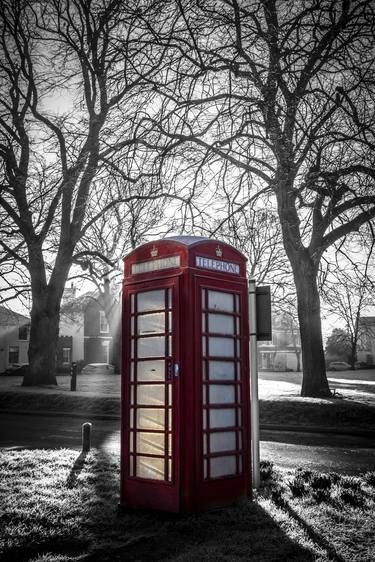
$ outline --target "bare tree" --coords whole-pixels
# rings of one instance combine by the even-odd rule
[[[1,238],[2,260],[10,259],[28,273],[32,298],[29,356],[30,372],[23,384],[56,384],[55,373],[60,304],[65,285],[72,263],[83,262],[85,236],[101,216],[115,205],[142,198],[162,196],[161,188],[155,187],[156,167],[149,137],[145,140],[144,118],[157,102],[152,82],[163,65],[165,47],[156,45],[154,35],[171,17],[161,12],[158,0],[127,2],[116,0],[4,0],[1,7],[0,32],[1,51],[0,74],[2,89],[0,104],[0,146],[1,168],[0,215],[9,235]],[[104,196],[111,177],[121,183],[121,189],[111,201]]]
[[[165,95],[164,114],[153,121],[154,127],[168,138],[171,158],[180,158],[185,149],[190,156],[195,151],[195,167],[203,178],[217,179],[216,191],[224,174],[226,181],[224,197],[229,193],[237,205],[232,214],[253,202],[258,195],[267,192],[274,196],[285,250],[292,269],[297,295],[303,362],[302,396],[330,396],[326,374],[321,329],[321,313],[317,277],[322,256],[333,245],[375,217],[374,150],[374,6],[372,0],[350,1],[318,0],[314,2],[279,2],[275,0],[254,0],[244,4],[234,0],[220,3],[180,1],[178,7],[180,20],[179,35],[174,37],[175,57],[180,63],[174,67],[175,79],[159,87]]]
[[[375,289],[375,272],[374,251],[375,241],[371,231],[371,239],[367,245],[352,242],[349,249],[343,245],[336,251],[336,263],[332,264],[331,271],[325,274],[325,281],[322,288],[323,301],[331,314],[344,326],[347,340],[350,350],[348,358],[352,369],[354,369],[357,358],[357,351],[360,341],[366,334],[366,326],[361,324],[360,320],[366,308],[373,304],[373,297]]]

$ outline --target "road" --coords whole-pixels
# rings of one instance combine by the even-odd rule
[[[272,460],[275,464],[285,468],[294,468],[300,466],[322,471],[335,471],[350,474],[357,474],[371,470],[375,470],[375,443],[371,439],[357,436],[335,435],[319,433],[306,433],[282,431],[263,431],[261,433],[260,455],[262,459]],[[65,447],[79,450],[81,446],[81,424],[90,420],[93,426],[92,437],[92,446],[119,455],[120,447],[119,420],[91,420],[87,417],[78,418],[25,415],[0,413],[0,447],[11,448],[58,448]]]

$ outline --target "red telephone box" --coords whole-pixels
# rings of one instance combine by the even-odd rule
[[[121,457],[121,505],[137,508],[147,508],[177,512],[193,511],[210,506],[230,503],[251,493],[248,361],[248,314],[245,257],[234,248],[224,243],[205,238],[183,236],[164,239],[142,245],[125,258],[123,313],[122,432]]]

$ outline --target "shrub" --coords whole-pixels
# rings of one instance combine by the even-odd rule
[[[299,475],[297,475],[292,481],[288,482],[288,485],[290,489],[293,496],[296,497],[301,497],[307,493],[307,492],[303,478]]]
[[[335,472],[329,472],[329,475],[331,479],[332,484],[335,484],[339,483],[341,479],[341,475]]]
[[[361,480],[358,478],[349,476],[345,476],[341,478],[340,484],[343,489],[349,489],[355,491],[360,491],[361,487]]]
[[[319,473],[313,475],[310,480],[310,486],[315,490],[328,490],[331,488],[332,484],[331,477],[327,474],[319,474]]]
[[[347,489],[343,488],[345,489],[341,489],[338,496],[340,500],[344,503],[355,507],[358,506],[362,505],[363,501],[363,498],[361,494],[356,490],[351,489]]]
[[[282,492],[280,488],[279,487],[274,489],[273,489],[271,493],[271,498],[272,500],[275,504],[276,505],[281,508],[284,508],[286,504],[286,502],[282,494]]]
[[[375,471],[368,471],[364,476],[364,480],[365,478],[366,483],[372,486],[375,486]]]
[[[271,461],[265,460],[267,461],[260,461],[260,479],[264,481],[269,479],[272,477],[273,473],[273,462]]]
[[[296,473],[296,477],[300,477],[301,479],[305,481],[309,481],[311,478],[313,474],[313,471],[309,469],[297,468]]]
[[[312,491],[312,496],[318,504],[324,501],[328,501],[330,498],[330,494],[329,489],[316,489]]]

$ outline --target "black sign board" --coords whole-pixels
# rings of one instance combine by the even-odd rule
[[[257,331],[257,340],[262,341],[268,341],[272,340],[272,326],[271,303],[271,297],[270,286],[260,286],[256,288],[256,309]]]

